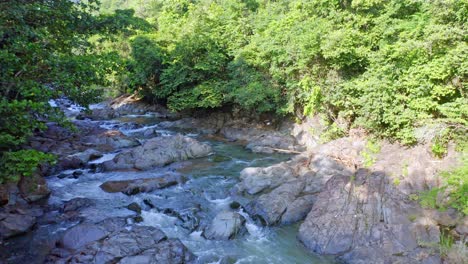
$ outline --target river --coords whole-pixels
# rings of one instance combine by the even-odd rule
[[[140,224],[159,228],[172,238],[179,238],[199,259],[200,263],[253,263],[257,264],[312,263],[316,264],[331,263],[330,259],[312,254],[296,239],[298,225],[274,227],[264,227],[252,220],[241,208],[237,210],[247,219],[246,226],[247,232],[234,239],[225,241],[209,240],[202,236],[203,227],[210,223],[216,214],[224,210],[228,210],[232,202],[247,203],[249,198],[234,194],[230,191],[237,182],[241,170],[247,167],[268,166],[289,159],[289,154],[257,154],[247,150],[240,144],[207,138],[191,131],[174,131],[158,129],[158,119],[148,115],[136,116],[134,115],[100,123],[104,127],[118,127],[125,135],[134,136],[149,127],[155,129],[161,137],[181,133],[211,145],[214,153],[208,157],[172,164],[168,166],[147,171],[102,172],[85,169],[78,179],[70,178],[48,177],[48,185],[52,192],[48,202],[50,206],[57,206],[70,199],[79,197],[88,198],[94,201],[93,205],[81,211],[81,215],[90,221],[95,222],[112,217],[133,217],[136,213],[126,208],[131,203],[138,203],[143,209],[141,215],[143,220]],[[181,173],[189,180],[183,184],[151,192],[128,196],[121,193],[106,193],[99,186],[106,181],[156,177],[167,173]],[[97,168],[101,162],[114,158],[116,153],[107,153],[101,158],[92,162]],[[70,227],[55,225],[47,228],[47,232],[53,233]],[[135,127],[127,124],[137,124],[137,129],[127,129]],[[178,211],[178,218],[172,213]],[[74,171],[65,171],[64,173],[71,173]]]

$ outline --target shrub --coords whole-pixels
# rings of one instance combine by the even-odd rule
[[[0,172],[0,184],[11,181],[16,182],[20,176],[30,176],[37,170],[38,164],[44,164],[46,163],[51,164],[55,164],[55,156],[34,150],[18,150],[20,151],[8,152],[4,153],[0,159],[0,166],[2,169]]]

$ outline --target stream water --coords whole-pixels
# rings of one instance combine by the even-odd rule
[[[250,198],[231,196],[230,190],[238,181],[240,171],[245,167],[268,166],[290,158],[290,156],[282,154],[256,154],[237,144],[208,139],[189,131],[177,131],[211,144],[215,153],[208,157],[175,164],[149,171],[139,172],[111,172],[95,173],[87,171],[77,179],[49,177],[48,183],[52,193],[49,204],[58,204],[76,197],[85,197],[94,200],[95,205],[83,210],[82,214],[92,221],[96,221],[115,216],[131,216],[136,214],[125,207],[135,201],[143,207],[141,225],[155,226],[161,229],[170,237],[178,238],[199,258],[201,263],[233,263],[282,263],[332,263],[329,259],[311,254],[296,240],[298,225],[279,227],[263,227],[255,223],[240,209],[240,213],[246,217],[247,232],[240,237],[227,241],[207,240],[201,236],[201,227],[209,223],[217,213],[228,208],[234,200],[244,203]],[[106,181],[153,177],[169,173],[183,173],[189,180],[184,184],[152,192],[128,196],[121,193],[105,193],[99,186]],[[135,123],[141,126],[132,130],[122,130],[126,135],[131,135],[149,127],[155,128],[160,137],[176,133],[176,131],[158,130],[157,124],[159,120],[150,116],[128,116],[108,122],[103,125],[108,127],[126,123]],[[187,212],[188,221],[184,223],[176,217],[161,212],[161,208],[168,208]],[[112,158],[116,153],[109,153],[92,163],[99,163]],[[198,208],[196,218],[191,212],[191,208]],[[190,224],[199,226],[190,232]]]

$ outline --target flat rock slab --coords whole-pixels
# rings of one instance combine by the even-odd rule
[[[184,176],[177,174],[170,174],[159,177],[153,178],[146,178],[130,180],[114,181],[108,181],[100,185],[101,189],[109,193],[121,192],[128,195],[133,195],[142,192],[150,192],[155,190],[164,188],[183,183],[187,180]]]
[[[174,136],[160,137],[151,139],[145,142],[144,145],[119,153],[114,159],[104,162],[103,165],[104,169],[108,171],[117,170],[128,170],[133,169],[142,170],[146,170],[170,164],[170,163],[208,156],[212,151],[211,147],[208,144],[202,143],[192,138],[179,135]]]
[[[0,238],[7,238],[24,233],[31,229],[36,222],[36,217],[30,215],[14,214],[0,214]]]
[[[96,241],[106,236],[106,232],[101,228],[96,225],[92,224],[80,224],[66,231],[60,242],[63,247],[69,249],[78,249],[91,242]]]
[[[159,243],[153,248],[146,250],[141,253],[134,256],[129,256],[122,259],[117,263],[122,264],[130,264],[143,263],[148,264],[175,263],[186,264],[195,263],[196,257],[184,246],[180,240],[176,239],[169,239]]]

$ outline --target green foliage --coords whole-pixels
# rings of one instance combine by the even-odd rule
[[[235,104],[247,110],[269,111],[281,114],[308,115],[323,114],[332,122],[339,119],[347,122],[347,127],[362,127],[376,135],[399,140],[405,144],[415,143],[414,128],[423,125],[429,120],[444,124],[451,130],[466,131],[468,116],[468,104],[466,95],[467,57],[466,27],[468,8],[466,1],[432,1],[410,0],[372,1],[310,1],[296,0],[292,1],[218,0],[195,1],[185,0],[157,1],[137,0],[130,1],[104,0],[105,10],[114,10],[118,7],[135,8],[138,15],[153,23],[156,29],[151,33],[151,41],[144,49],[153,50],[147,57],[135,56],[131,58],[130,88],[141,91],[142,86],[146,94],[169,104],[175,110]],[[434,144],[434,155],[443,156],[445,143],[441,141]],[[206,91],[209,85],[211,99],[199,104],[200,90]],[[344,134],[334,126],[325,138],[333,138],[332,134]],[[133,53],[141,52],[141,45],[135,45]]]
[[[443,205],[439,204],[437,200],[439,193],[442,189],[440,188],[433,188],[429,190],[421,192],[418,197],[419,197],[419,201],[422,207],[427,208],[445,210],[445,208]]]
[[[468,215],[468,164],[465,157],[461,166],[449,171],[442,172],[441,175],[445,181],[444,185],[439,188],[434,188],[424,192],[420,193],[419,198],[421,205],[424,207],[442,210],[446,209],[447,207],[451,207],[456,209],[466,215]],[[448,196],[448,200],[443,202],[444,203],[438,201],[438,195],[442,192]]]
[[[441,175],[446,179],[447,183],[447,187],[449,191],[449,200],[448,205],[460,211],[466,215],[468,215],[468,164],[465,157],[463,161],[463,165],[450,171],[443,172]]]
[[[130,73],[130,84],[128,85],[135,87],[139,92],[148,97],[154,95],[158,97],[158,94],[154,94],[160,81],[160,76],[163,69],[163,62],[164,54],[162,50],[150,37],[152,36],[142,35],[141,36],[137,36],[130,41],[131,49],[131,60],[128,65],[128,69]]]
[[[0,167],[2,174],[0,181],[17,178],[21,173],[26,175],[42,161],[50,161],[49,156],[37,152],[20,150],[34,130],[44,130],[46,121],[58,121],[64,125],[64,119],[61,113],[48,104],[49,100],[65,96],[84,106],[99,100],[102,91],[96,85],[107,85],[107,76],[116,69],[115,52],[95,52],[95,46],[89,41],[90,37],[98,35],[100,40],[109,39],[119,31],[134,31],[148,23],[143,20],[134,18],[132,10],[120,11],[113,15],[94,15],[98,10],[98,0],[79,1],[60,0],[52,1],[41,0],[37,1],[13,0],[0,2],[0,157],[2,161]]]
[[[337,139],[344,136],[345,135],[345,131],[335,123],[330,123],[325,130],[320,136],[320,142],[323,143],[329,142],[333,140]]]
[[[376,155],[380,152],[381,148],[380,144],[378,141],[374,140],[368,140],[366,144],[365,149],[361,151],[361,155],[363,158],[363,163],[364,167],[368,168],[372,166],[376,161]]]
[[[448,253],[452,247],[454,243],[454,240],[453,236],[449,233],[449,230],[447,230],[443,229],[440,234],[439,249],[439,254],[444,257],[448,255]]]
[[[47,163],[52,164],[55,162],[55,158],[52,154],[47,154],[34,150],[18,150],[20,151],[8,152],[3,154],[0,159],[0,166],[2,169],[0,172],[0,184],[9,181],[17,181],[20,176],[30,176],[36,171],[38,164],[42,164]]]

